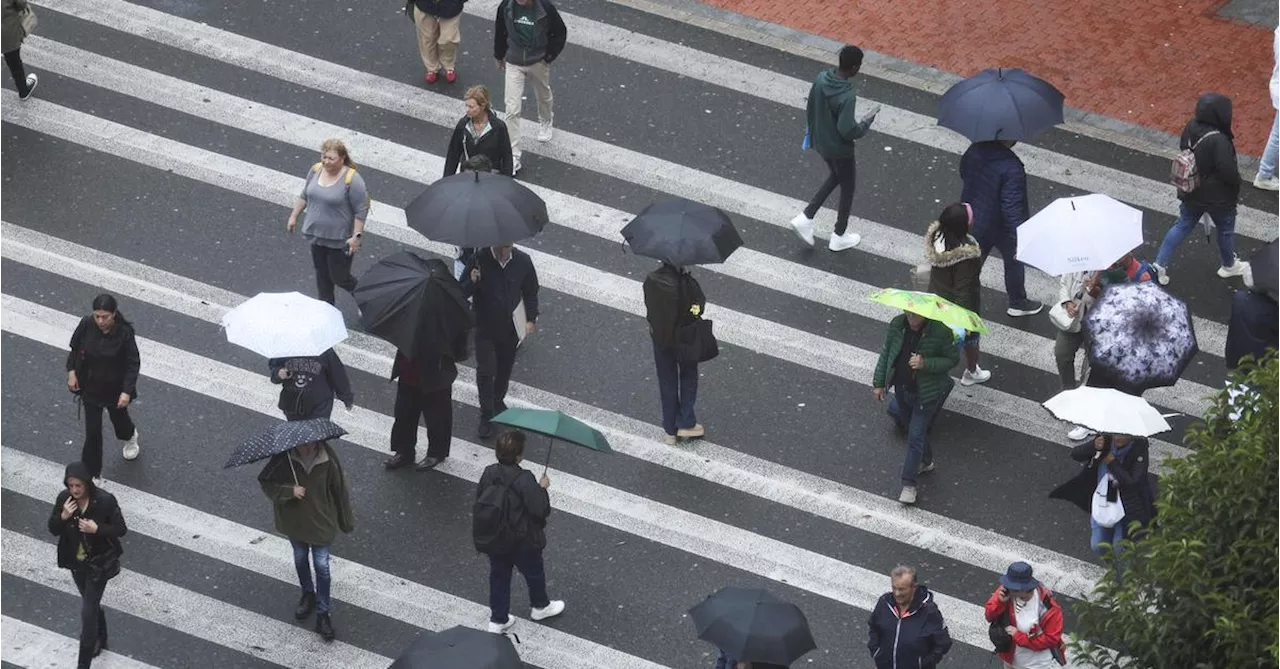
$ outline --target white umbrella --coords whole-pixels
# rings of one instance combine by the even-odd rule
[[[1043,405],[1059,419],[1070,423],[1083,425],[1097,432],[1138,436],[1147,436],[1171,430],[1170,426],[1161,413],[1141,397],[1124,393],[1110,388],[1097,388],[1085,386],[1061,392],[1047,401]]]
[[[1143,243],[1141,211],[1100,193],[1076,197],[1059,198],[1019,226],[1016,258],[1054,277],[1074,272],[1104,270],[1127,253]]]
[[[345,339],[347,332],[342,314],[333,305],[295,292],[283,293],[260,293],[231,310],[221,319],[228,341],[270,358],[319,355]]]

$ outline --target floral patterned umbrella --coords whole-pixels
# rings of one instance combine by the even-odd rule
[[[954,328],[960,328],[972,332],[986,333],[988,330],[980,316],[943,298],[931,293],[888,288],[878,291],[868,296],[869,300],[923,316],[929,319],[941,322]]]
[[[1186,305],[1152,282],[1107,285],[1099,299],[1085,315],[1084,326],[1089,342],[1090,385],[1114,388],[1127,393],[1139,395],[1147,389],[1174,385],[1198,349],[1190,312]]]

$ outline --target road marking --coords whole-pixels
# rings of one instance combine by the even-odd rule
[[[0,618],[0,654],[5,662],[27,669],[72,669],[76,668],[79,645],[78,640],[28,623],[6,615]],[[104,669],[160,669],[154,666],[108,650],[93,660],[94,664]],[[53,480],[57,480],[59,475],[55,475]]]

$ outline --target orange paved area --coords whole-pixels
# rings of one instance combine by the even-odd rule
[[[1231,96],[1235,110],[1233,126],[1240,154],[1260,155],[1274,116],[1267,87],[1273,67],[1273,29],[1229,21],[1213,15],[1224,0],[1073,0],[1065,3],[1046,0],[704,0],[708,4],[799,30],[858,45],[897,58],[966,76],[988,67],[1021,67],[1056,84],[1073,107],[1179,134],[1201,92],[1212,90]]]

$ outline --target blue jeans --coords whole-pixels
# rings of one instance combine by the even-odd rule
[[[907,450],[901,474],[901,479],[904,486],[915,487],[917,471],[922,462],[931,464],[933,457],[932,448],[928,438],[928,433],[948,393],[946,393],[929,405],[920,404],[915,393],[902,390],[895,390],[888,405],[888,413],[898,425],[905,428],[907,432]]]
[[[503,624],[508,620],[510,609],[510,591],[513,567],[519,569],[525,580],[529,590],[530,601],[533,608],[545,608],[550,602],[546,589],[546,578],[541,549],[533,549],[500,555],[489,555],[490,569],[490,594],[491,622]]]
[[[1125,536],[1125,519],[1110,528],[1103,527],[1091,518],[1091,550],[1101,557],[1108,551],[1100,545],[1104,543],[1110,544],[1110,549],[1114,554],[1117,579],[1122,575],[1123,567],[1121,560],[1122,550],[1120,542]]]
[[[1193,230],[1203,215],[1207,212],[1218,229],[1218,243],[1221,265],[1225,267],[1235,263],[1234,232],[1237,210],[1235,205],[1221,207],[1209,208],[1182,202],[1178,219],[1166,234],[1161,245],[1155,262],[1162,267],[1167,267],[1173,252]]]
[[[316,545],[290,540],[293,550],[295,567],[303,593],[314,593],[316,597],[316,613],[327,614],[330,610],[330,589],[331,583],[330,560],[330,548],[326,545]],[[315,582],[313,585],[310,562],[314,562]]]
[[[987,258],[993,248],[1000,251],[1004,269],[1004,279],[1006,291],[1010,305],[1014,305],[1026,300],[1027,296],[1025,288],[1025,265],[1016,259],[1017,243],[1016,233],[1009,233],[1001,230],[994,233],[997,237],[992,239],[978,239],[981,252],[981,259],[984,265]]]
[[[1277,158],[1280,151],[1280,119],[1280,112],[1274,118],[1272,128],[1259,164],[1258,175],[1264,178],[1272,178],[1276,176],[1277,172]]]
[[[698,378],[697,363],[682,362],[678,359],[676,350],[654,342],[653,346],[663,419],[663,426],[667,435],[675,435],[678,429],[686,429],[694,427],[696,420],[694,409],[697,394]]]

